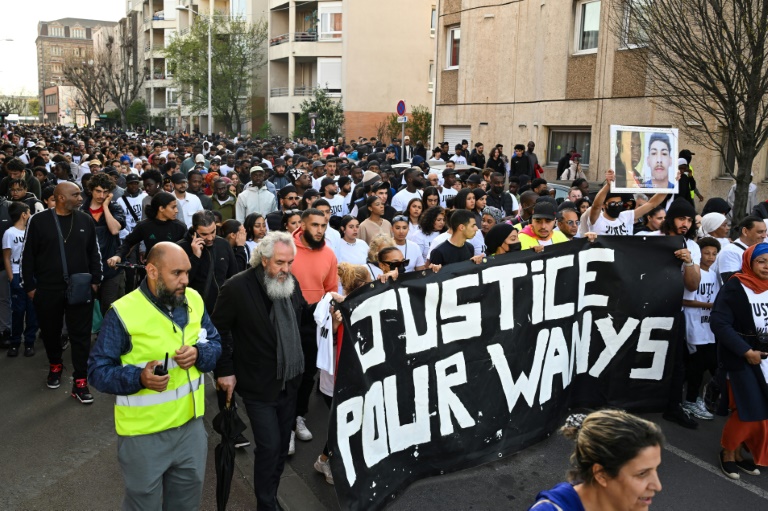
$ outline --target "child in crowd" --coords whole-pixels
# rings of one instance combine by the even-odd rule
[[[715,340],[709,324],[711,309],[721,286],[720,276],[712,267],[715,263],[721,245],[715,238],[706,237],[697,241],[701,251],[700,273],[702,278],[696,291],[685,291],[682,302],[685,316],[688,351],[686,366],[687,394],[682,407],[696,418],[710,420],[715,417],[706,409],[700,390],[704,374],[708,370],[713,377],[717,367],[717,354]]]
[[[10,341],[11,345],[7,352],[7,357],[14,357],[18,356],[23,329],[25,346],[24,357],[32,357],[35,353],[34,345],[37,334],[38,324],[34,307],[32,301],[21,286],[20,273],[20,263],[26,231],[27,223],[31,215],[29,206],[22,202],[12,202],[8,209],[13,225],[6,230],[2,240],[3,256],[5,269],[11,284],[12,327]]]

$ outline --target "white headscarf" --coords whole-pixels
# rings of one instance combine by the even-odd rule
[[[712,232],[716,230],[726,221],[726,217],[720,213],[712,212],[714,213],[709,213],[703,216],[701,222],[700,237],[705,237],[710,236]]]

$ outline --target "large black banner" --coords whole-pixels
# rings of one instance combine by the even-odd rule
[[[675,318],[680,309],[683,290],[680,261],[672,253],[685,245],[681,237],[600,237],[595,244],[580,240],[549,247],[541,254],[529,251],[488,258],[486,264],[465,263],[444,267],[440,272],[405,276],[395,283],[366,285],[349,296],[341,307],[344,318],[344,337],[339,359],[328,440],[336,492],[343,510],[376,510],[417,479],[475,466],[516,452],[544,438],[560,426],[569,408],[610,406],[644,410],[661,409],[666,402],[673,353],[669,343],[677,341]]]

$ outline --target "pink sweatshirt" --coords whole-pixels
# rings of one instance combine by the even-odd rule
[[[308,304],[318,303],[325,293],[338,291],[337,259],[332,249],[326,245],[322,249],[314,250],[307,248],[303,241],[303,229],[299,228],[294,232],[293,236],[297,251],[291,271],[298,281],[303,295]]]

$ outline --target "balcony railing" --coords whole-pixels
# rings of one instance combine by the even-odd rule
[[[313,32],[295,32],[293,40],[297,42],[313,42],[317,41],[317,33]]]
[[[189,33],[190,29],[191,28],[188,27],[181,29],[179,32],[180,35],[183,36]]]
[[[283,34],[281,35],[280,35],[270,39],[269,44],[271,46],[276,46],[285,43],[289,41],[289,34]]]
[[[152,44],[146,44],[144,48],[145,53],[146,52],[150,52],[152,48],[151,45]]]
[[[287,87],[283,87],[279,88],[271,88],[270,91],[270,97],[287,97],[289,94],[289,88]]]
[[[301,86],[297,86],[294,90],[294,95],[297,96],[312,96],[317,88],[315,87]]]

